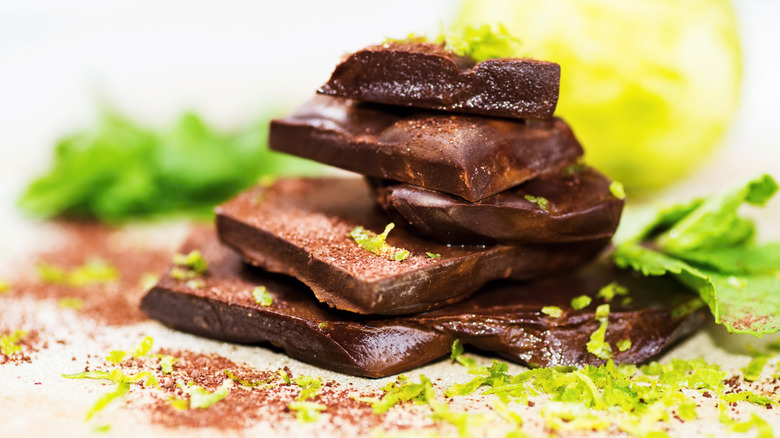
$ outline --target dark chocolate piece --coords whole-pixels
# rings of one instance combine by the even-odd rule
[[[408,250],[412,254],[404,261],[394,261],[375,255],[360,247],[348,235],[355,226],[361,226],[380,234],[389,221],[373,204],[364,181],[356,178],[334,179],[290,179],[280,180],[270,187],[257,187],[242,194],[217,208],[217,231],[222,241],[242,254],[247,261],[270,271],[294,276],[309,286],[319,300],[339,309],[366,314],[399,314],[421,312],[464,299],[490,280],[505,278],[526,279],[567,271],[588,261],[607,244],[608,239],[568,244],[516,246],[449,246],[419,239],[398,227],[389,234],[388,244]],[[433,259],[427,253],[441,255]]]
[[[610,238],[618,226],[624,202],[610,193],[610,180],[590,167],[577,172],[554,171],[485,199],[472,203],[448,194],[388,180],[369,179],[375,199],[395,223],[405,225],[420,236],[446,243],[461,244],[516,244],[569,242]]]
[[[378,103],[501,117],[522,118],[549,118],[553,115],[558,98],[560,75],[560,66],[556,63],[524,59],[490,59],[476,64],[469,58],[462,58],[444,50],[442,45],[429,43],[390,43],[382,45],[368,47],[352,54],[337,66],[329,81],[319,89],[318,93]]]
[[[294,358],[343,373],[368,377],[380,377],[405,371],[446,355],[455,339],[516,361],[536,366],[599,364],[605,362],[586,351],[586,343],[598,324],[594,317],[595,307],[605,301],[594,296],[601,287],[616,279],[630,289],[631,304],[621,304],[621,296],[612,300],[606,339],[612,345],[615,362],[642,362],[655,356],[671,343],[693,331],[706,315],[706,307],[694,311],[698,299],[673,281],[661,278],[637,279],[626,273],[619,273],[602,263],[575,274],[537,282],[495,285],[458,304],[421,315],[391,318],[365,317],[333,310],[315,300],[306,286],[288,277],[269,273],[243,264],[240,257],[219,243],[212,230],[201,228],[194,233],[182,249],[184,253],[198,248],[209,263],[199,285],[165,275],[143,300],[141,306],[148,315],[171,327],[199,335],[226,341],[250,344],[270,343],[283,349]],[[274,301],[268,306],[257,304],[251,290],[264,285]],[[585,309],[576,311],[570,308],[570,299],[583,294],[594,297],[593,303]],[[557,319],[541,313],[542,306],[558,305],[564,313]],[[631,347],[622,353],[614,345],[623,339],[631,339]]]
[[[535,122],[442,114],[424,113],[369,105],[346,99],[318,96],[286,118],[271,121],[269,148],[374,177],[390,179],[456,195],[473,202],[500,192],[548,171],[576,161],[582,154],[582,148],[565,122],[559,119]]]

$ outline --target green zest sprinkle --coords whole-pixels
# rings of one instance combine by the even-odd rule
[[[562,174],[565,176],[572,176],[581,172],[587,168],[587,166],[583,163],[576,163],[566,167],[562,170]]]
[[[194,250],[185,255],[177,253],[173,257],[173,264],[177,266],[171,271],[171,275],[176,279],[183,280],[188,279],[192,279],[198,276],[205,274],[208,268],[207,263],[199,250]]]
[[[512,36],[503,25],[499,24],[496,31],[490,26],[486,24],[478,27],[468,25],[456,30],[439,36],[435,42],[445,43],[445,49],[449,50],[460,56],[468,56],[479,62],[489,59],[518,57],[520,53],[520,40]]]
[[[273,302],[273,298],[270,294],[265,286],[257,286],[252,291],[252,295],[254,298],[256,303],[264,307],[271,306]]]
[[[623,184],[617,181],[613,181],[609,187],[610,193],[616,198],[622,200],[626,198],[625,190]]]
[[[177,385],[189,396],[189,409],[206,409],[225,398],[229,394],[233,384],[233,380],[227,378],[218,388],[211,392],[191,382],[185,386],[182,381],[177,381]]]
[[[105,433],[111,430],[111,425],[109,424],[104,424],[106,425],[102,425],[96,426],[92,428],[92,432],[97,433]]]
[[[436,259],[441,258],[441,254],[436,253],[426,252],[426,254],[429,258]]]
[[[383,233],[378,235],[371,231],[361,226],[357,226],[350,231],[349,236],[362,248],[374,254],[393,261],[402,261],[409,257],[410,251],[394,247],[386,243],[387,234],[395,227],[394,223],[390,223],[386,227]]]
[[[608,323],[610,308],[609,304],[598,305],[595,315],[596,320],[600,323],[600,327],[590,335],[590,340],[587,342],[586,347],[588,352],[602,359],[607,360],[611,358],[612,354],[611,346],[605,341],[605,337]]]
[[[94,284],[115,282],[120,278],[117,269],[98,259],[93,259],[82,265],[69,271],[61,267],[51,264],[41,262],[36,265],[38,275],[41,280],[48,283],[61,284],[78,287]]]
[[[206,284],[205,283],[202,279],[196,278],[197,279],[192,279],[187,281],[185,285],[189,288],[191,289],[195,289],[195,290],[204,288]]]
[[[0,294],[2,294],[10,290],[11,285],[7,281],[1,280],[0,281]]]
[[[302,401],[313,399],[318,391],[322,384],[322,380],[318,377],[306,376],[305,375],[297,378],[293,381],[302,389],[296,399]]]
[[[62,297],[58,302],[59,307],[65,309],[71,309],[78,310],[82,309],[84,304],[82,299],[74,297]]]
[[[98,412],[108,406],[111,402],[124,396],[129,391],[130,383],[118,383],[113,391],[103,394],[87,412],[86,419],[88,421]]]
[[[239,378],[232,373],[231,371],[226,369],[224,371],[227,377],[234,381],[242,386],[251,388],[264,386],[268,386],[270,382],[273,378],[266,380],[258,380],[252,381]]]
[[[619,341],[615,344],[620,352],[624,352],[630,349],[632,345],[632,343],[630,339],[623,339]]]
[[[763,355],[753,358],[746,367],[742,369],[743,374],[746,381],[755,381],[759,379],[766,363],[767,365],[768,357]]]
[[[591,304],[592,300],[589,296],[585,295],[581,295],[571,300],[571,307],[575,310],[579,310],[583,309],[587,307]]]
[[[287,372],[283,369],[279,369],[278,372],[279,377],[288,385],[292,383],[292,381],[290,378],[290,377]]]
[[[295,401],[288,404],[288,410],[295,411],[297,420],[304,423],[309,422],[317,422],[320,417],[320,413],[326,409],[325,405],[319,403],[304,401]]]
[[[318,324],[318,328],[320,329],[324,329],[328,327],[328,323],[326,322],[322,322]]]
[[[527,404],[530,397],[546,396],[540,412],[547,428],[559,434],[577,436],[597,430],[616,429],[634,437],[666,437],[667,424],[676,416],[685,421],[698,418],[696,398],[690,392],[707,393],[707,397],[714,397],[721,408],[721,420],[732,431],[744,432],[757,428],[760,437],[773,437],[771,427],[762,419],[752,419],[741,423],[726,416],[728,404],[746,402],[761,406],[773,405],[777,402],[768,397],[746,391],[727,393],[725,382],[727,374],[716,365],[708,364],[700,359],[690,361],[674,359],[664,364],[653,362],[640,367],[630,364],[616,365],[611,359],[601,366],[536,368],[521,372],[516,375],[509,374],[507,364],[496,361],[489,367],[479,366],[473,362],[461,361],[462,347],[453,345],[453,361],[466,364],[473,380],[452,385],[444,394],[450,397],[470,395],[480,390],[483,395],[492,394],[498,398],[493,410],[503,419],[516,428],[517,432],[506,436],[526,436],[521,428],[522,418],[515,415],[508,407],[509,403]],[[402,388],[409,390],[405,398],[417,401],[424,393],[416,383],[399,378],[399,382],[387,388],[385,397]],[[600,310],[599,317],[608,317],[608,311]]]
[[[620,285],[615,282],[613,282],[601,288],[597,294],[597,297],[601,298],[609,303],[615,296],[624,296],[628,294],[628,289]]]
[[[0,352],[7,357],[9,357],[16,354],[21,353],[22,349],[18,343],[27,335],[26,331],[19,330],[15,330],[14,332],[4,336],[0,337]]]
[[[558,318],[562,316],[563,312],[563,311],[560,307],[554,306],[544,306],[541,310],[542,313],[552,317],[554,318]]]
[[[160,355],[160,370],[165,374],[171,374],[173,371],[173,363],[175,362],[176,358],[172,356],[168,355]]]
[[[153,273],[146,273],[139,279],[139,284],[140,288],[144,290],[148,290],[152,288],[152,287],[156,285],[160,278],[159,274]]]
[[[540,208],[545,211],[549,211],[549,202],[546,198],[533,196],[527,193],[524,197],[526,200],[536,205]]]

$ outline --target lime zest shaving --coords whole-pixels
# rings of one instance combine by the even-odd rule
[[[625,296],[629,293],[628,289],[622,286],[615,282],[612,282],[601,288],[597,294],[597,298],[602,298],[604,301],[609,302],[616,296]]]
[[[93,284],[110,283],[115,282],[119,280],[119,274],[116,268],[98,258],[92,258],[82,265],[70,270],[64,268],[56,265],[44,262],[37,262],[36,267],[37,273],[40,280],[47,283],[60,284],[76,287],[80,287]]]
[[[186,385],[180,380],[177,381],[177,386],[182,389],[186,395],[189,395],[189,400],[188,409],[206,409],[212,406],[216,403],[222,400],[229,394],[233,384],[233,379],[225,379],[219,387],[212,392],[205,389],[191,381]]]
[[[80,310],[83,308],[84,304],[83,300],[81,298],[73,297],[63,297],[58,300],[58,306],[63,309],[67,309]]]
[[[549,201],[543,197],[539,197],[528,194],[524,195],[524,199],[534,204],[540,208],[545,211],[549,211]]]
[[[11,288],[11,284],[8,282],[0,279],[0,294],[2,294],[9,291]]]
[[[293,401],[287,405],[289,410],[295,412],[297,420],[302,423],[317,422],[320,418],[320,413],[326,410],[326,406],[320,403],[305,401]]]
[[[591,304],[592,300],[590,296],[584,295],[576,297],[571,300],[571,307],[575,310],[579,310],[583,309],[587,307]]]
[[[176,253],[173,257],[172,261],[175,266],[171,271],[171,275],[174,279],[181,280],[191,280],[203,275],[207,272],[208,266],[206,261],[199,250],[193,250],[186,254]]]
[[[521,41],[509,33],[505,26],[498,24],[496,29],[487,24],[477,27],[467,25],[448,33],[443,33],[435,41],[439,43],[444,43],[445,49],[449,50],[459,56],[468,56],[479,62],[489,59],[518,57]]]
[[[296,400],[303,401],[315,398],[317,392],[322,385],[322,381],[320,377],[302,375],[298,377],[293,381],[301,388],[300,394],[296,397]]]
[[[361,226],[357,226],[350,231],[349,236],[362,248],[374,254],[392,261],[402,261],[409,257],[410,253],[408,250],[397,248],[387,244],[386,239],[390,231],[395,227],[395,223],[389,223],[385,228],[382,234],[377,234]]]
[[[624,352],[630,349],[632,345],[632,341],[629,339],[623,339],[619,341],[616,344],[618,351],[623,352]]]
[[[436,253],[426,252],[426,255],[430,258],[434,259],[438,259],[441,258],[441,254]]]
[[[626,198],[626,193],[623,184],[617,181],[612,181],[609,187],[610,193],[616,198],[622,200]]]
[[[558,318],[562,316],[563,312],[563,311],[560,307],[554,306],[545,306],[541,309],[541,313],[545,314],[553,318]]]
[[[233,374],[230,370],[225,369],[224,371],[227,377],[234,381],[242,386],[252,388],[259,387],[263,387],[270,386],[270,381],[273,380],[273,377],[266,380],[248,380],[239,378]]]
[[[612,356],[612,349],[608,342],[605,341],[606,332],[608,323],[610,308],[609,304],[602,304],[597,307],[595,314],[595,319],[600,323],[599,327],[590,336],[590,338],[586,345],[587,351],[603,360],[609,360]]]
[[[27,334],[27,332],[22,330],[18,330],[18,329],[7,335],[0,336],[0,352],[7,357],[10,357],[16,354],[21,353],[22,347],[18,344]]]
[[[273,298],[268,291],[266,286],[258,286],[253,289],[251,293],[256,303],[264,307],[272,306],[273,302]]]

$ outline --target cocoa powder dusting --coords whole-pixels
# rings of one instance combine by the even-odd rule
[[[64,304],[64,299],[78,302],[74,307],[80,314],[110,325],[129,325],[147,319],[138,306],[146,290],[141,280],[159,275],[169,265],[173,252],[156,248],[118,244],[116,238],[122,231],[94,222],[60,222],[62,241],[55,248],[36,254],[34,265],[20,267],[20,277],[11,280],[12,288],[5,294],[10,297],[31,297],[37,299],[54,299]],[[43,263],[68,270],[72,270],[96,259],[118,270],[119,278],[115,281],[93,283],[77,286],[43,281],[36,272],[35,264]]]

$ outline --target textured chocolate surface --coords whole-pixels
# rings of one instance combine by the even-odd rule
[[[421,312],[464,299],[490,280],[505,278],[526,279],[567,271],[588,261],[607,243],[606,239],[562,245],[494,246],[449,246],[420,239],[397,227],[389,234],[388,244],[409,250],[412,254],[404,261],[392,261],[373,254],[358,246],[348,235],[355,226],[362,226],[380,234],[388,221],[371,200],[365,182],[358,178],[333,179],[283,179],[268,187],[257,187],[241,194],[217,208],[217,230],[221,241],[239,252],[249,262],[273,272],[294,276],[309,286],[319,300],[339,309],[366,314],[399,314]],[[430,258],[427,253],[439,254],[440,258]]]
[[[624,203],[610,193],[610,180],[592,168],[587,169],[567,174],[563,171],[556,171],[546,174],[508,190],[473,203],[445,193],[387,180],[368,179],[375,199],[395,223],[403,225],[422,237],[446,243],[461,244],[487,244],[506,243],[515,244],[569,242],[610,238],[617,228]],[[526,197],[543,198],[546,202],[546,209]]]
[[[203,287],[193,287],[166,274],[142,301],[142,308],[147,314],[171,327],[215,339],[248,344],[270,343],[283,349],[291,356],[306,362],[344,373],[369,377],[379,377],[408,370],[446,355],[455,339],[513,360],[537,366],[596,364],[604,361],[588,353],[585,345],[598,324],[594,317],[595,307],[605,301],[595,298],[589,307],[576,311],[570,308],[570,299],[583,294],[594,296],[601,287],[616,279],[630,288],[631,304],[623,305],[620,297],[613,299],[606,339],[612,344],[615,362],[642,362],[656,355],[672,342],[693,331],[706,315],[706,311],[683,312],[672,318],[673,310],[695,301],[695,297],[673,282],[662,279],[636,279],[604,265],[592,266],[581,272],[543,281],[495,285],[458,304],[420,315],[392,318],[364,317],[333,310],[315,300],[306,286],[288,277],[277,275],[243,264],[240,256],[219,243],[212,230],[201,228],[194,233],[182,249],[184,253],[199,248],[208,263],[208,272],[201,278]],[[268,307],[256,303],[250,291],[259,285],[265,286],[274,300]],[[541,313],[541,307],[555,304],[563,309],[562,317],[554,318]],[[614,344],[621,339],[631,339],[632,347],[624,352],[617,351]]]
[[[475,201],[500,192],[548,171],[576,161],[583,149],[567,124],[563,120],[525,121],[425,112],[359,103],[353,100],[324,96],[317,96],[288,117],[271,121],[269,148],[374,177],[390,179],[456,195],[470,201]]]
[[[560,74],[560,66],[554,63],[524,59],[490,59],[474,65],[473,60],[458,57],[446,51],[439,44],[404,43],[390,43],[382,45],[371,46],[352,54],[337,66],[329,81],[319,89],[319,93],[378,103],[502,117],[523,118],[552,118],[558,99]]]

